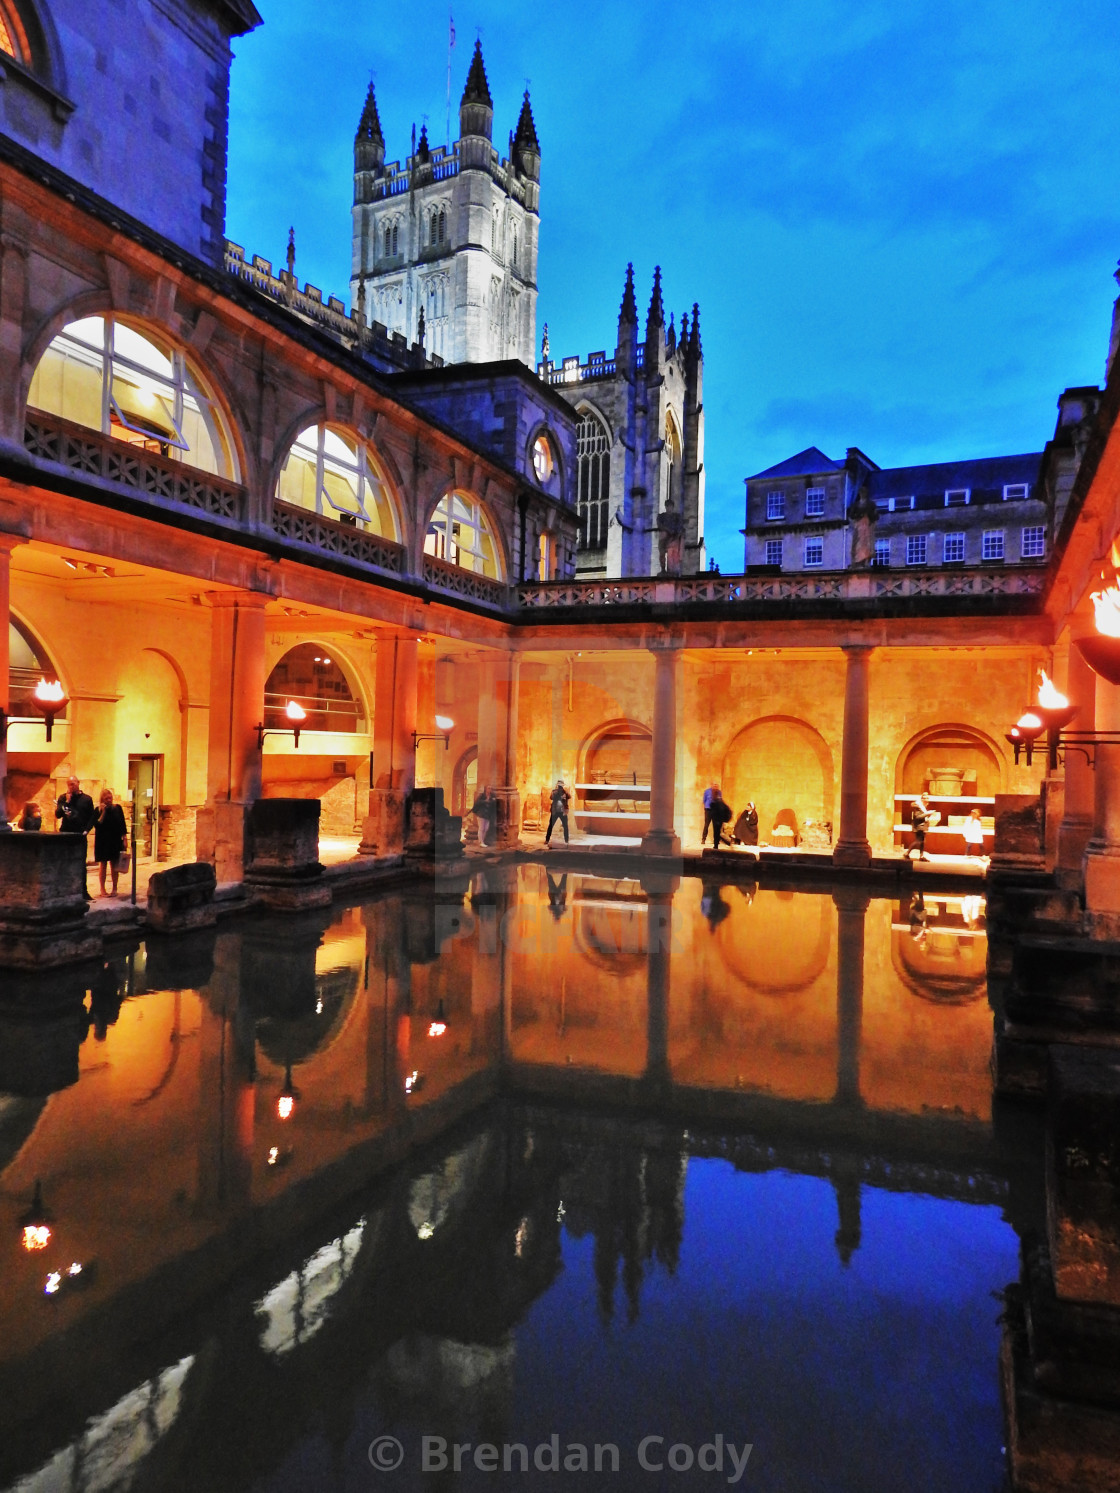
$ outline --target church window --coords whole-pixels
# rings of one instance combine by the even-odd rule
[[[873,565],[880,568],[889,567],[891,563],[891,546],[889,538],[876,539]]]
[[[781,567],[783,560],[783,540],[766,540],[765,545],[765,564]]]
[[[384,252],[387,257],[392,255],[392,229],[390,225],[386,225],[384,233]]]
[[[806,490],[805,501],[805,517],[822,517],[824,512],[825,488],[811,488]]]
[[[498,549],[489,519],[481,505],[468,495],[454,492],[439,501],[429,523],[423,551],[433,557],[495,579],[501,579],[501,567]]]
[[[442,245],[446,240],[446,212],[442,209],[439,214],[438,227],[438,242]]]
[[[392,232],[392,255],[397,255],[399,251],[399,225],[393,225]]]
[[[512,236],[511,265],[516,270],[518,261],[518,245],[517,234],[515,230]]]
[[[992,531],[983,531],[981,557],[985,561],[1003,560],[1005,556],[1003,530],[996,530]]]
[[[321,423],[304,429],[293,443],[279,477],[276,494],[279,500],[398,541],[400,536],[389,491],[372,448],[352,431]]]
[[[965,556],[965,535],[963,531],[947,533],[944,538],[943,551],[943,563],[963,563]]]
[[[782,521],[785,517],[785,495],[783,491],[772,491],[767,493],[766,504],[766,516],[768,521]]]
[[[119,440],[210,473],[238,479],[234,447],[226,421],[183,354],[111,317],[93,316],[72,323],[53,339],[35,371],[28,394],[28,405],[101,432]]]
[[[805,538],[804,545],[804,563],[806,567],[823,565],[823,536],[813,536]]]
[[[610,442],[608,434],[602,423],[588,411],[580,415],[577,431],[579,544],[583,550],[598,550],[606,547],[608,527]]]
[[[916,535],[908,535],[906,539],[906,565],[926,565],[927,553],[927,537],[924,533]]]
[[[535,474],[539,483],[543,485],[552,476],[555,465],[551,446],[548,440],[544,435],[539,435],[534,442],[532,450],[532,460]]]
[[[1026,526],[1022,528],[1021,541],[1021,558],[1040,558],[1044,556],[1046,550],[1044,526]]]

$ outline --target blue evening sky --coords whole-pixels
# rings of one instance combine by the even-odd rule
[[[655,262],[662,265],[668,312],[700,302],[705,368],[707,544],[727,573],[742,567],[742,478],[813,443],[835,458],[854,443],[882,465],[1039,450],[1051,433],[1060,389],[1102,380],[1120,236],[1120,38],[1110,0],[1059,7],[1046,0],[769,0],[769,4],[695,0],[687,6],[620,0],[589,6],[458,0],[452,69],[452,126],[478,26],[495,104],[494,141],[505,145],[527,77],[543,153],[538,328],[548,321],[553,357],[612,348],[626,262],[633,260],[643,318]],[[265,26],[237,42],[232,93],[228,233],[249,250],[282,262],[289,223],[296,227],[298,275],[348,299],[353,136],[372,68],[389,159],[408,154],[411,126],[427,116],[433,144],[444,140],[448,8],[441,3],[355,5],[341,0],[258,0]]]

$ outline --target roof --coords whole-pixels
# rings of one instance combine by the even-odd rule
[[[805,475],[820,472],[838,472],[844,470],[844,463],[831,460],[824,453],[814,446],[806,449],[778,464],[755,474],[749,480]]]
[[[885,469],[870,474],[868,480],[872,497],[927,496],[942,499],[946,490],[966,488],[975,493],[990,491],[1001,495],[1004,484],[1026,483],[1033,486],[1038,480],[1043,453],[1037,452]]]

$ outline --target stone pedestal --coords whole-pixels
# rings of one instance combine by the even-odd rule
[[[77,835],[11,833],[0,836],[0,968],[35,969],[80,962],[97,956],[101,949],[101,936],[86,923],[86,839]]]
[[[178,866],[151,875],[148,890],[148,920],[151,928],[164,932],[180,932],[211,926],[217,921],[214,900],[216,877],[213,865],[197,862]]]
[[[994,824],[994,842],[991,866],[996,869],[1042,870],[1044,866],[1043,821],[1041,797],[1034,795],[996,794],[995,799]]]
[[[278,909],[291,910],[325,906],[331,902],[331,887],[322,881],[323,868],[318,857],[320,803],[317,799],[276,799],[260,799],[249,811],[247,826],[248,859],[245,877],[246,884],[265,905]]]
[[[197,858],[213,866],[217,883],[238,883],[244,879],[247,860],[247,821],[251,804],[241,801],[220,800],[200,807],[197,812],[196,825]]]
[[[444,807],[442,787],[414,789],[409,798],[407,834],[405,840],[405,851],[408,861],[421,864],[457,861],[463,856],[461,817],[450,815]]]
[[[401,788],[377,788],[369,792],[369,811],[363,823],[359,854],[382,857],[399,855],[404,851],[407,816],[408,790]]]

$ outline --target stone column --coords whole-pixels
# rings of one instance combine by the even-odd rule
[[[1056,879],[1059,886],[1079,890],[1082,880],[1084,855],[1094,828],[1095,773],[1087,757],[1077,750],[1071,750],[1064,756],[1065,782],[1064,813],[1058,832]],[[1069,648],[1066,694],[1080,710],[1068,729],[1074,732],[1092,730],[1095,719],[1097,677],[1084,660],[1074,644]]]
[[[865,920],[870,901],[869,895],[858,888],[843,888],[832,893],[837,910],[837,1029],[838,1036],[836,1102],[853,1107],[860,1105],[860,1058],[864,972]]]
[[[265,613],[268,597],[258,592],[211,593],[211,645],[209,730],[207,764],[207,802],[198,815],[198,857],[214,865],[218,882],[243,880],[246,853],[245,832],[248,811],[261,795],[262,756],[256,728],[263,720],[266,673]]]
[[[360,854],[390,856],[402,854],[407,830],[407,803],[415,785],[415,748],[413,735],[417,728],[418,646],[414,635],[386,635],[378,641],[375,675],[375,699],[373,729],[373,769],[368,814],[364,822]]]
[[[864,647],[846,647],[843,651],[847,659],[846,672],[841,781],[840,830],[833,854],[835,864],[859,867],[870,865],[871,849],[867,836],[868,761],[868,664],[872,649]]]
[[[1084,874],[1086,918],[1090,931],[1107,938],[1120,936],[1120,745],[1098,745],[1095,749],[1095,790],[1093,831],[1085,853]],[[1120,688],[1098,677],[1095,690],[1095,729],[1099,732],[1120,732]]]
[[[12,547],[20,541],[6,535],[0,535],[0,708],[6,717],[10,709],[9,676],[10,574],[10,559]],[[8,829],[8,810],[6,800],[7,768],[7,748],[6,735],[0,741],[0,833]]]
[[[681,842],[675,831],[676,742],[676,715],[680,654],[674,645],[654,649],[655,667],[651,790],[650,801],[650,829],[640,847],[645,855],[680,856]]]
[[[516,779],[516,766],[520,657],[516,654],[490,656],[479,665],[477,787],[480,793],[486,786],[493,789],[497,802],[497,821],[492,846],[499,848],[515,848],[519,842],[520,802]]]

